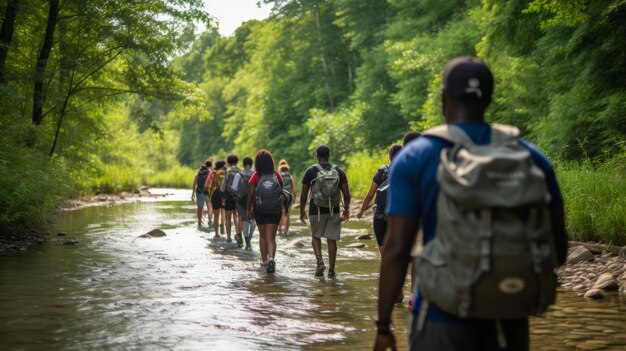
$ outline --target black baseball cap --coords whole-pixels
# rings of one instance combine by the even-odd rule
[[[443,77],[442,88],[445,94],[455,99],[470,101],[475,100],[487,104],[491,102],[494,82],[492,74],[488,66],[481,60],[475,57],[467,56],[455,58],[448,62],[444,70]]]
[[[322,144],[323,145],[319,145],[317,149],[316,154],[319,157],[329,157],[330,153],[330,149],[329,146]]]

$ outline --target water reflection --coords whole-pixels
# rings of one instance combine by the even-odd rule
[[[0,350],[99,349],[115,350],[142,349],[271,349],[349,350],[370,348],[373,338],[379,261],[374,239],[367,241],[364,249],[344,248],[368,227],[355,223],[344,230],[337,262],[337,279],[313,278],[315,261],[309,245],[307,228],[297,225],[297,218],[292,218],[293,232],[289,237],[278,236],[277,273],[269,276],[260,268],[258,252],[248,253],[205,230],[195,228],[195,205],[190,202],[170,201],[152,201],[87,208],[61,214],[55,228],[81,240],[79,246],[64,246],[53,244],[15,256],[0,258]],[[532,349],[552,350],[581,349],[623,349],[626,344],[624,303],[617,296],[603,302],[588,302],[570,293],[560,292],[558,306],[546,316],[532,320]],[[400,348],[406,349],[406,306],[394,310],[394,319]],[[167,233],[166,238],[136,239],[141,234],[159,227]],[[305,246],[293,246],[294,239],[303,239]],[[258,234],[253,241],[258,251]],[[181,200],[189,197],[177,194]]]

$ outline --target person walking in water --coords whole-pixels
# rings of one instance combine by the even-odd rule
[[[267,273],[274,273],[276,264],[275,260],[276,246],[276,234],[282,216],[283,204],[283,180],[280,174],[275,170],[275,166],[272,154],[267,150],[263,149],[257,152],[254,162],[256,170],[251,177],[249,183],[247,206],[247,215],[248,221],[255,220],[258,226],[260,235],[260,249],[262,261],[262,266],[266,267]]]
[[[228,164],[228,169],[226,173],[220,189],[223,195],[223,206],[225,213],[225,222],[227,241],[231,238],[232,225],[234,224],[236,232],[235,239],[239,248],[243,247],[243,239],[239,229],[236,211],[236,203],[234,183],[236,176],[242,171],[238,167],[239,158],[235,154],[230,154],[226,160]]]
[[[203,209],[206,203],[206,197],[205,193],[206,187],[206,182],[209,175],[209,171],[205,165],[202,165],[194,177],[192,188],[192,193],[191,200],[197,202],[197,226],[201,228],[202,222]]]
[[[330,154],[330,148],[326,145],[319,145],[316,152],[318,163],[308,168],[303,177],[300,201],[300,219],[302,223],[307,224],[306,208],[309,192],[311,190],[311,200],[309,208],[310,224],[312,235],[312,244],[317,266],[315,276],[322,276],[326,268],[323,259],[321,248],[321,238],[326,238],[328,246],[329,265],[328,278],[336,277],[335,267],[337,251],[337,242],[340,238],[342,219],[345,224],[349,219],[350,194],[346,174],[341,168],[329,162]],[[340,216],[340,200],[343,193],[343,211]]]
[[[237,209],[240,228],[238,229],[238,233],[242,233],[245,240],[245,251],[252,251],[251,243],[251,239],[256,227],[254,220],[249,220],[247,216],[247,203],[249,191],[249,183],[254,171],[252,170],[253,160],[249,157],[245,157],[243,160],[243,168],[239,173],[239,177],[235,179],[234,184],[237,184]]]
[[[284,185],[283,189],[286,195],[285,204],[283,215],[279,229],[279,234],[284,233],[285,235],[289,235],[290,220],[289,215],[289,211],[294,202],[297,195],[297,189],[295,181],[293,177],[289,172],[290,168],[286,160],[281,160],[279,163],[279,171],[284,181]]]
[[[220,215],[222,212],[223,204],[223,197],[220,189],[225,177],[225,161],[220,160],[216,162],[214,171],[208,180],[207,188],[209,189],[214,215],[213,222],[216,238],[220,236],[219,233],[224,234],[224,226],[223,222],[225,216],[222,214],[222,223],[220,223]],[[226,241],[231,242],[230,237]]]
[[[206,182],[205,180],[205,183],[204,188],[205,188],[204,192],[207,209],[207,225],[209,228],[212,227],[213,209],[212,205],[209,191],[209,187],[207,186],[208,180],[212,177],[213,173],[212,167],[213,165],[211,160],[207,159],[204,163],[208,171],[208,177]]]
[[[424,132],[422,136],[408,144],[395,158],[391,166],[389,197],[387,206],[388,230],[380,271],[377,331],[374,350],[396,349],[394,336],[390,326],[393,306],[404,282],[414,237],[421,221],[424,229],[424,249],[417,259],[418,280],[413,307],[413,323],[410,333],[410,350],[529,350],[528,315],[542,313],[555,300],[556,280],[553,271],[555,263],[563,264],[567,253],[567,236],[564,220],[563,201],[551,163],[535,146],[519,138],[517,127],[485,124],[484,113],[491,100],[493,88],[493,77],[488,67],[481,60],[471,57],[460,57],[449,62],[444,71],[441,97],[443,114],[448,124]]]
[[[376,238],[380,254],[383,254],[384,239],[387,227],[387,219],[385,213],[384,213],[387,201],[387,195],[389,186],[388,175],[389,177],[390,164],[383,164],[374,175],[372,183],[368,192],[357,215],[357,218],[361,219],[365,211],[374,197],[376,206],[374,213],[373,224],[373,228]],[[393,162],[393,159],[398,152],[402,149],[402,146],[398,144],[392,144],[388,151],[388,156],[390,163]]]

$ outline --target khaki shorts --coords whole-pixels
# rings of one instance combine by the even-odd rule
[[[341,225],[342,222],[340,213],[335,213],[332,218],[330,214],[310,215],[310,223],[312,235],[317,238],[325,238],[337,241],[340,239]]]

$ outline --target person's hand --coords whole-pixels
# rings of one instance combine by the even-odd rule
[[[343,217],[342,220],[343,218],[343,223],[347,223],[349,220],[349,209],[344,209],[342,217]]]
[[[363,215],[363,210],[361,210],[357,213],[356,217],[359,219],[361,219]]]
[[[390,350],[395,351],[397,350],[396,345],[395,337],[393,333],[391,332],[388,334],[383,334],[377,333],[376,339],[375,340],[374,351],[383,351]]]
[[[247,212],[247,221],[252,221],[253,217],[252,219],[253,215],[252,217],[252,212],[253,211],[249,210]]]
[[[301,212],[300,215],[300,219],[303,224],[307,224],[307,221],[308,217],[306,213],[305,212]]]
[[[192,192],[191,199],[192,202],[196,201],[195,200],[195,193]]]

